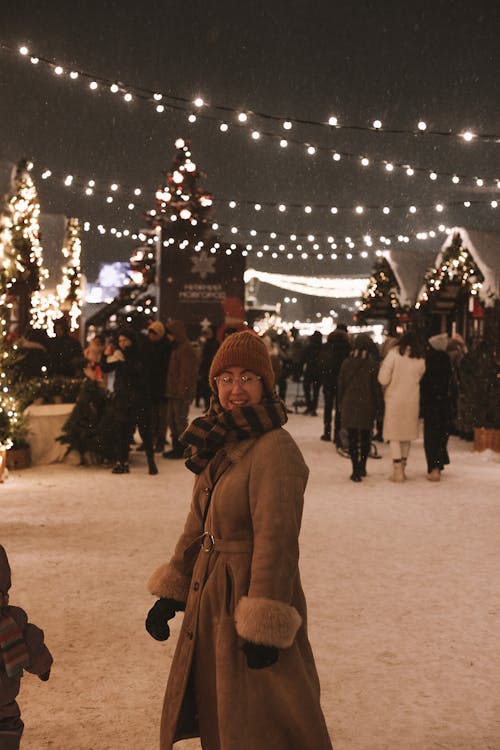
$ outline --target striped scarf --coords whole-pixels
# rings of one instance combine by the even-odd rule
[[[185,464],[187,468],[196,474],[200,474],[205,467],[220,448],[227,442],[228,438],[242,440],[259,436],[269,431],[280,427],[288,421],[286,408],[277,396],[265,397],[260,404],[225,411],[221,406],[216,396],[213,395],[208,413],[194,420],[183,433],[180,439],[182,443],[188,446],[186,453],[187,457]]]
[[[23,638],[21,630],[13,618],[8,615],[0,613],[0,651],[4,664],[7,676],[14,677],[20,674],[24,668],[28,666],[29,660],[26,644]]]

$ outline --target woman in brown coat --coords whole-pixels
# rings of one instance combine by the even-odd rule
[[[318,676],[307,634],[306,606],[298,569],[298,540],[308,471],[298,446],[282,426],[287,420],[285,409],[273,392],[274,375],[265,344],[254,334],[247,331],[228,336],[215,355],[210,371],[210,382],[214,393],[208,414],[193,421],[182,437],[191,450],[186,465],[197,475],[190,512],[172,559],[157,569],[149,581],[149,591],[160,598],[147,615],[147,630],[160,641],[169,636],[167,621],[179,610],[186,610],[169,677],[161,722],[161,750],[170,750],[176,740],[200,736],[203,750],[332,750],[321,707]]]

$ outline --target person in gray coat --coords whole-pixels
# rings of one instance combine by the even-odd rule
[[[359,334],[355,339],[354,348],[349,357],[343,361],[340,369],[337,387],[337,394],[340,411],[342,427],[347,430],[349,442],[349,452],[352,464],[352,473],[350,479],[355,482],[361,482],[366,473],[366,464],[370,448],[372,427],[381,407],[382,397],[381,390],[377,379],[378,371],[378,364],[372,355],[373,343],[367,334]]]

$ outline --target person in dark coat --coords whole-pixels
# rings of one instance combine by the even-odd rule
[[[82,347],[78,340],[70,335],[68,323],[65,318],[61,318],[55,321],[54,326],[55,337],[50,340],[50,346],[49,350],[51,366],[50,369],[52,375],[60,375],[68,377],[77,377],[81,375],[85,364],[85,359],[83,353]]]
[[[319,356],[322,344],[322,334],[318,331],[314,331],[310,337],[304,353],[304,364],[303,387],[306,404],[306,410],[302,413],[317,417],[317,410],[320,387],[320,377]]]
[[[166,329],[162,321],[153,321],[147,326],[148,342],[146,350],[148,361],[149,383],[150,388],[152,409],[152,424],[153,444],[155,452],[163,452],[165,447],[167,423],[167,399],[165,393],[167,372],[172,346],[166,334]]]
[[[447,447],[449,435],[451,415],[450,389],[453,374],[450,358],[447,352],[448,335],[445,333],[429,338],[425,372],[420,382],[421,406],[424,430],[424,447],[428,469],[427,478],[431,481],[439,481],[441,477],[441,472],[449,462]]]
[[[274,389],[275,376],[267,349],[256,334],[243,330],[223,341],[213,360],[209,376],[213,394],[209,413],[194,420],[181,438],[190,452],[185,466],[196,474],[191,507],[171,560],[158,566],[148,582],[149,593],[158,598],[147,615],[146,628],[157,640],[166,640],[170,632],[168,622],[179,610],[184,613],[165,694],[160,731],[160,750],[172,750],[175,741],[198,736],[205,750],[331,750],[331,743],[320,703],[320,684],[308,635],[306,603],[299,572],[299,536],[308,470],[297,444],[284,428],[288,416]]]
[[[184,323],[179,320],[173,320],[168,324],[167,334],[172,344],[172,351],[170,357],[166,383],[167,409],[167,423],[172,439],[172,449],[163,453],[163,457],[169,459],[181,459],[183,455],[183,449],[179,440],[180,436],[187,427],[190,403],[195,398],[199,363],[194,349],[187,335]]]
[[[106,420],[106,425],[101,427],[102,432],[113,431],[115,451],[115,464],[112,470],[115,474],[129,473],[129,449],[136,424],[144,446],[148,464],[149,474],[153,475],[158,473],[154,458],[152,438],[152,422],[150,378],[145,347],[140,345],[136,331],[130,328],[122,328],[118,335],[118,349],[111,344],[107,345],[104,351],[105,359],[102,363],[102,372],[115,372],[113,397]]]
[[[329,334],[326,343],[322,346],[319,357],[320,373],[320,381],[323,388],[324,400],[324,430],[321,439],[325,441],[331,441],[332,413],[335,404],[334,439],[335,446],[340,447],[340,411],[336,397],[338,376],[343,362],[351,351],[351,347],[348,336],[346,326],[340,324],[333,332]]]
[[[204,334],[204,340],[201,349],[201,355],[198,373],[198,381],[196,398],[202,400],[206,411],[209,408],[211,393],[208,377],[212,361],[215,354],[219,347],[219,343],[216,337],[216,331],[214,327],[208,327]]]
[[[337,395],[341,416],[342,427],[347,430],[349,443],[349,452],[352,464],[351,480],[355,482],[361,482],[366,473],[366,464],[370,449],[372,428],[382,401],[382,392],[377,378],[378,372],[378,364],[372,355],[372,342],[368,334],[359,334],[355,339],[354,348],[349,357],[343,361],[340,370],[337,388]]]
[[[9,591],[11,587],[11,570],[5,549],[0,544],[0,746],[1,750],[19,750],[24,726],[16,699],[20,690],[21,679],[25,670],[37,676],[43,681],[49,680],[53,659],[51,653],[45,644],[43,631],[28,620],[28,615],[23,609],[9,604]]]

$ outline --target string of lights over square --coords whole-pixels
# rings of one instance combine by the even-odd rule
[[[454,185],[467,179],[479,186],[500,182],[499,178],[488,180],[481,176],[474,176],[437,170],[400,161],[375,158],[368,155],[339,150],[329,145],[322,145],[292,138],[288,134],[295,125],[305,125],[317,127],[330,133],[334,130],[364,131],[369,133],[380,132],[391,134],[407,134],[415,137],[425,135],[439,136],[467,143],[478,141],[486,143],[500,143],[500,136],[492,134],[474,133],[470,130],[456,131],[437,131],[429,128],[422,119],[415,129],[387,128],[377,119],[367,126],[339,122],[337,117],[332,115],[324,122],[296,117],[282,117],[258,111],[241,111],[232,107],[208,103],[201,97],[196,97],[192,100],[178,95],[135,86],[75,68],[69,68],[45,57],[32,53],[24,44],[17,51],[8,45],[0,42],[0,50],[9,54],[18,54],[27,59],[35,66],[41,65],[51,70],[56,77],[84,81],[89,92],[104,90],[130,104],[136,100],[153,106],[157,114],[163,114],[166,109],[188,111],[188,121],[193,124],[197,119],[217,121],[220,133],[225,133],[232,127],[249,129],[253,142],[263,138],[276,140],[282,150],[291,145],[298,146],[308,157],[326,153],[335,163],[344,158],[356,161],[361,166],[381,165],[387,173],[403,172],[410,177],[420,175],[434,181],[440,177],[450,178]],[[278,124],[287,134],[286,138],[280,133],[256,129],[254,120],[262,120]],[[210,112],[222,112],[232,118],[231,124]]]
[[[494,209],[498,207],[498,200],[489,198],[462,200],[438,200],[431,203],[396,203],[391,205],[367,203],[359,199],[352,204],[338,204],[309,202],[303,203],[296,201],[268,201],[260,199],[230,199],[226,197],[216,198],[211,196],[206,200],[211,200],[214,205],[223,206],[234,209],[240,206],[250,206],[258,213],[267,208],[275,210],[281,214],[293,209],[310,215],[315,211],[328,211],[332,216],[344,212],[360,215],[370,211],[377,211],[387,216],[397,209],[413,214],[425,209],[433,209],[440,213],[448,206],[462,206],[469,208],[474,205],[488,205]],[[43,167],[40,172],[40,177],[44,180],[55,179],[68,189],[81,190],[86,197],[101,196],[108,205],[115,204],[119,195],[129,200],[127,208],[131,211],[145,206],[136,202],[145,191],[143,187],[135,187],[116,181],[105,186],[105,180],[101,178],[87,179],[72,172],[58,173],[47,167]],[[156,193],[164,203],[168,203],[171,194],[167,188],[159,188]],[[485,184],[480,180],[477,186],[481,187]],[[500,190],[500,179],[495,186]]]
[[[345,244],[347,249],[345,256],[348,260],[354,256],[350,252],[359,244],[371,248],[377,243],[388,246],[394,241],[407,244],[410,240],[409,234],[396,233],[380,235],[377,239],[365,231],[360,234],[357,226],[355,236],[336,237],[328,233],[316,232],[289,232],[235,226],[224,222],[211,222],[210,229],[214,232],[221,230],[240,237],[247,234],[261,244],[260,248],[250,244],[245,244],[244,253],[255,252],[258,258],[268,253],[274,258],[282,257],[286,251],[286,258],[294,258],[294,253],[300,253],[302,258],[307,258],[309,252],[320,261],[324,258],[321,245],[329,245],[332,260],[338,258],[339,254],[335,252],[341,244]],[[189,222],[194,227],[201,218],[206,224],[215,202],[210,194],[198,184],[200,174],[196,165],[191,159],[189,142],[178,138],[175,144],[177,150],[171,171],[167,173],[163,186],[156,191],[157,209],[142,208],[144,215],[153,223]],[[95,225],[88,221],[83,221],[83,229],[87,232],[97,229],[100,235],[109,234],[118,239],[145,240],[140,231],[124,227],[107,227],[101,223]],[[446,226],[442,224],[436,229],[418,231],[411,236],[418,240],[433,239],[438,232],[446,231]],[[67,189],[75,189],[79,181],[72,175],[67,175],[62,182]],[[85,195],[92,195],[99,191],[94,180],[89,180],[85,189]],[[451,204],[468,208],[474,205],[485,205],[485,201],[465,201]],[[417,212],[417,206],[403,207],[410,215]],[[215,252],[221,245],[214,239],[209,250]],[[47,179],[54,174],[46,169],[42,174],[42,179]],[[114,182],[109,189],[116,194],[120,186]],[[142,188],[134,188],[134,196],[142,195]],[[445,210],[445,206],[439,204],[433,207],[440,212]],[[497,208],[497,201],[489,201],[491,208]],[[236,248],[236,244],[230,243],[226,251]],[[369,254],[364,250],[359,254],[365,259]],[[135,204],[128,204],[129,209],[141,208]],[[288,245],[288,241],[297,243],[293,249]],[[112,196],[108,196],[107,203],[114,202]],[[205,245],[197,242],[197,251]],[[235,207],[237,202],[231,201],[229,207]],[[419,208],[431,208],[430,204]],[[309,243],[310,247],[305,247],[304,243]],[[31,162],[28,168],[34,168]]]

